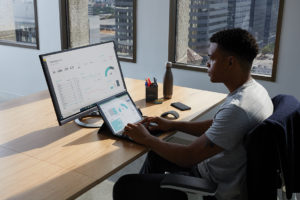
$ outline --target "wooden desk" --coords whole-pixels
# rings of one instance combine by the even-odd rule
[[[94,128],[90,129],[78,127],[73,121],[62,126],[58,126],[53,106],[48,91],[43,91],[35,94],[0,104],[0,199],[63,199],[74,198],[82,194],[146,152],[148,150],[142,146],[123,140],[117,139],[105,134],[97,134],[98,129]],[[192,120],[204,113],[210,108],[218,104],[225,98],[225,94],[210,92],[175,86],[174,91],[173,98],[164,102],[163,104],[157,105],[145,102],[145,94],[144,81],[130,79],[126,79],[126,85],[133,99],[141,109],[144,115],[150,116],[159,115],[163,112],[174,109],[169,104],[176,101],[182,102],[192,107],[190,111],[180,112],[180,120]],[[159,85],[159,97],[162,97],[162,85]]]

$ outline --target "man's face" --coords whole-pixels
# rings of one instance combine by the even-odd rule
[[[218,44],[216,43],[211,43],[209,48],[208,51],[209,60],[207,63],[208,70],[208,74],[210,77],[211,82],[224,82],[226,75],[226,67],[223,65],[226,65],[226,61],[224,53],[218,48]]]

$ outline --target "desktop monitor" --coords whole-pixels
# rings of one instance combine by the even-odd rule
[[[120,66],[115,49],[115,45],[112,41],[110,42],[100,43],[62,51],[40,55],[40,59],[49,90],[56,114],[59,125],[62,125],[72,120],[86,116],[95,111],[98,111],[97,103],[116,95],[126,92],[126,88]]]

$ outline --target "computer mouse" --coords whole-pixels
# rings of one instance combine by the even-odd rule
[[[179,117],[179,113],[173,110],[169,111],[168,111],[161,114],[161,117],[172,119],[178,119]],[[170,117],[169,116],[169,115],[174,116],[172,118]]]

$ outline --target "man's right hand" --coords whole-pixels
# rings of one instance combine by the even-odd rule
[[[175,129],[175,127],[173,127],[173,121],[166,119],[165,119],[161,117],[146,117],[145,119],[140,122],[145,125],[150,131],[159,130],[166,131],[170,131]],[[152,125],[151,123],[155,123],[157,125]]]

